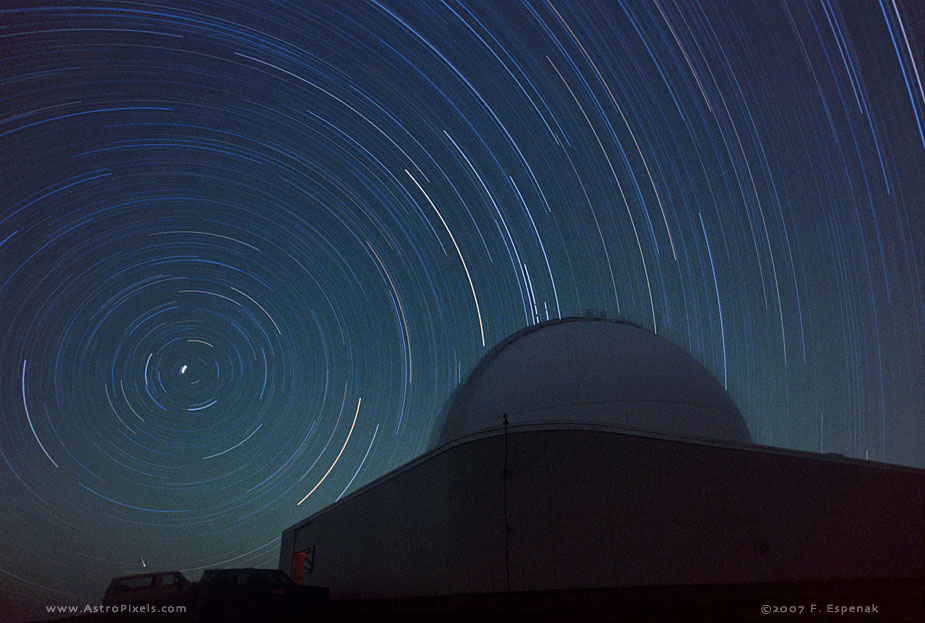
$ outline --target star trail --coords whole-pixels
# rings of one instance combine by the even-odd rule
[[[187,2],[5,3],[0,11],[0,140],[4,190],[0,204],[0,471],[4,504],[0,512],[0,607],[40,615],[29,603],[98,602],[111,576],[151,569],[179,569],[194,579],[207,566],[277,566],[280,530],[424,452],[445,399],[487,350],[521,327],[590,310],[632,320],[677,343],[710,369],[739,405],[756,443],[925,467],[925,89],[925,14],[916,2],[604,0],[599,1]]]

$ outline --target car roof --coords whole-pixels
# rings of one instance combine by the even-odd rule
[[[275,568],[259,568],[249,567],[247,568],[225,568],[207,569],[202,573],[232,572],[230,573],[243,572],[279,572],[279,570]]]
[[[157,571],[155,572],[141,573],[119,576],[112,579],[111,583],[117,582],[130,579],[148,577],[152,577],[161,575],[174,574],[184,577],[182,573],[178,571]]]

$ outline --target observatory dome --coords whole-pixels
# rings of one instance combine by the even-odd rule
[[[436,447],[474,433],[501,427],[506,412],[510,426],[591,424],[686,437],[703,438],[740,443],[752,443],[745,421],[727,392],[703,366],[681,348],[643,328],[623,321],[594,318],[567,318],[529,327],[507,338],[488,353],[453,394],[445,407],[443,426],[435,431],[432,445]]]

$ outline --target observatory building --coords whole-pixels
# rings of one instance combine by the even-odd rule
[[[280,567],[298,582],[328,587],[332,600],[382,600],[403,607],[441,599],[442,607],[484,610],[514,598],[525,604],[613,603],[614,595],[633,587],[754,586],[775,583],[905,579],[921,577],[925,560],[924,470],[754,445],[743,417],[723,387],[695,359],[675,345],[634,324],[606,319],[570,318],[523,329],[491,350],[452,394],[428,452],[282,532]]]

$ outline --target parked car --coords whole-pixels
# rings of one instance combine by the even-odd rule
[[[157,606],[185,604],[187,600],[190,583],[179,571],[167,571],[123,576],[114,578],[111,582],[102,600],[103,605],[110,606],[126,604],[148,604]]]
[[[323,607],[327,601],[329,592],[326,588],[296,585],[284,572],[274,569],[241,568],[237,569],[211,569],[204,571],[201,580],[192,586],[190,593],[190,602],[194,610],[206,621],[294,621]]]

